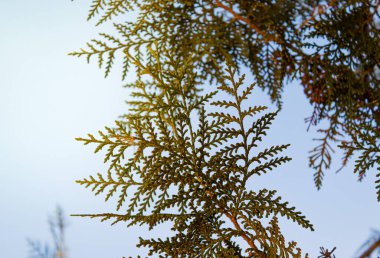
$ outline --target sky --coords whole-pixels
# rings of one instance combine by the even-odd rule
[[[62,206],[66,214],[110,212],[114,210],[114,202],[105,203],[102,196],[95,196],[88,190],[76,184],[75,180],[105,171],[107,167],[102,162],[102,155],[94,155],[91,148],[83,146],[73,138],[96,132],[114,121],[128,109],[125,103],[129,93],[122,87],[121,75],[116,68],[107,79],[94,63],[89,65],[83,60],[66,55],[82,46],[99,32],[109,30],[108,26],[95,27],[93,22],[86,22],[89,1],[49,0],[28,1],[24,0],[0,0],[0,208],[0,258],[28,257],[27,238],[45,241],[50,241],[47,218],[54,210],[57,204]],[[357,178],[352,172],[352,163],[338,174],[334,173],[338,164],[326,175],[322,189],[317,192],[313,182],[313,172],[308,166],[307,153],[316,144],[312,139],[318,136],[313,132],[307,132],[304,120],[311,112],[311,108],[304,96],[300,85],[293,83],[286,87],[284,97],[284,107],[271,129],[265,144],[291,143],[291,147],[287,153],[293,160],[275,171],[254,180],[255,187],[277,189],[280,195],[305,214],[315,226],[316,231],[312,232],[303,229],[291,222],[281,220],[281,226],[286,237],[297,241],[302,249],[313,257],[317,257],[320,245],[328,248],[337,247],[336,257],[353,257],[357,250],[369,235],[371,228],[380,229],[380,205],[376,200],[373,172],[361,183],[357,182]],[[144,252],[135,247],[139,236],[149,237],[162,236],[169,232],[164,226],[150,233],[146,228],[129,228],[120,223],[114,226],[94,220],[68,216],[67,242],[70,258],[103,258],[133,256]],[[255,104],[269,103],[266,95],[258,91],[251,100]],[[126,79],[133,82],[133,73]]]

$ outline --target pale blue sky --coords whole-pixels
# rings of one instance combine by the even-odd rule
[[[106,125],[111,125],[114,120],[126,110],[124,102],[129,93],[121,87],[120,74],[115,70],[107,80],[94,64],[88,66],[84,60],[67,56],[68,52],[82,47],[87,40],[106,27],[95,28],[93,23],[85,22],[89,4],[84,1],[52,0],[0,0],[0,208],[0,258],[10,258],[27,257],[26,237],[44,240],[50,238],[46,221],[47,215],[53,211],[56,204],[61,204],[68,214],[113,211],[112,203],[105,204],[102,197],[94,197],[91,192],[74,183],[74,180],[106,170],[101,155],[93,155],[91,149],[75,142],[74,138],[89,132],[94,132]],[[297,240],[303,249],[316,258],[320,245],[328,247],[337,246],[337,257],[351,257],[368,236],[371,228],[380,228],[380,208],[375,195],[374,176],[367,177],[364,183],[358,183],[349,166],[338,174],[331,173],[326,176],[322,190],[318,192],[313,185],[313,172],[307,167],[307,153],[314,145],[312,138],[316,136],[307,132],[304,118],[312,112],[298,84],[292,84],[287,87],[284,99],[285,104],[267,139],[267,144],[292,143],[288,154],[294,158],[292,162],[256,180],[255,188],[262,187],[277,189],[282,196],[306,215],[315,224],[316,232],[307,231],[289,222],[281,223],[287,238]],[[119,257],[138,254],[135,245],[138,235],[149,236],[165,235],[165,231],[147,234],[145,229],[136,228],[128,229],[122,223],[112,227],[107,223],[78,218],[69,218],[70,222],[67,238],[71,258],[102,258]],[[255,104],[268,102],[265,95],[259,93],[252,99]]]

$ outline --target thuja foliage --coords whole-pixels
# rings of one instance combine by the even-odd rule
[[[284,217],[297,223],[303,227],[313,230],[313,226],[303,215],[281,199],[274,190],[263,189],[253,191],[254,177],[260,176],[289,161],[289,157],[280,155],[289,145],[279,145],[260,150],[258,146],[278,112],[261,113],[267,108],[262,106],[245,105],[255,85],[244,86],[244,75],[237,79],[236,70],[232,65],[226,68],[217,91],[206,94],[199,94],[200,80],[194,72],[193,56],[181,60],[171,56],[170,52],[165,54],[150,50],[150,54],[155,57],[155,63],[143,64],[143,60],[133,57],[128,57],[139,69],[137,82],[126,85],[133,90],[131,95],[135,98],[128,101],[131,110],[113,127],[100,131],[98,137],[90,134],[85,138],[77,139],[85,144],[92,144],[96,146],[95,152],[105,150],[105,161],[110,165],[106,175],[91,176],[78,182],[98,194],[104,193],[107,200],[117,194],[117,209],[122,212],[118,214],[111,213],[80,215],[116,222],[127,222],[128,226],[145,225],[152,229],[163,223],[170,223],[173,235],[169,237],[154,239],[140,239],[138,246],[148,248],[150,255],[158,255],[162,257],[301,257],[301,251],[293,241],[286,241],[279,228],[278,217]],[[216,111],[210,112],[212,105]]]
[[[235,0],[158,0],[93,0],[88,19],[95,19],[98,25],[114,21],[115,33],[101,33],[99,38],[89,41],[87,47],[71,54],[86,57],[88,61],[93,57],[97,58],[100,67],[104,68],[107,77],[118,55],[123,61],[123,78],[125,78],[131,63],[128,53],[138,58],[144,56],[148,47],[157,42],[158,50],[170,49],[171,55],[177,59],[183,59],[190,54],[196,56],[193,65],[202,80],[217,80],[221,77],[219,64],[229,59],[239,67],[249,67],[254,76],[258,86],[267,92],[273,100],[281,106],[281,97],[285,84],[290,80],[296,80],[301,84],[314,110],[308,120],[311,126],[319,126],[320,137],[318,146],[310,152],[310,165],[315,171],[315,184],[320,189],[325,170],[330,169],[334,145],[338,145],[344,150],[343,167],[352,155],[352,149],[367,152],[359,146],[370,142],[357,142],[356,131],[361,131],[366,135],[372,134],[371,147],[377,154],[372,157],[372,164],[379,163],[380,99],[380,47],[379,0],[327,0],[261,0],[257,1]],[[148,53],[146,57],[148,62],[154,62],[154,58]],[[136,21],[129,18],[132,12],[137,14]],[[361,169],[360,179],[367,170]],[[328,124],[324,129],[319,124]],[[375,131],[376,136],[367,130]],[[361,164],[361,158],[356,161]]]

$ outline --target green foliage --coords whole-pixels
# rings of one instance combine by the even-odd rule
[[[314,150],[310,158],[310,165],[318,171],[315,175],[316,185],[320,188],[324,170],[329,168],[331,164],[331,145],[338,142],[345,153],[342,166],[346,165],[353,152],[361,150],[365,157],[361,156],[356,160],[356,167],[354,172],[359,172],[360,179],[377,161],[376,155],[366,155],[375,152],[378,148],[379,134],[370,132],[380,131],[380,91],[379,82],[380,52],[378,47],[380,43],[379,1],[331,1],[329,5],[320,10],[320,15],[307,26],[310,32],[307,36],[308,39],[320,38],[324,40],[322,44],[317,42],[309,43],[305,45],[316,50],[305,62],[304,73],[302,80],[306,93],[314,107],[314,113],[309,119],[310,123],[315,125],[324,120],[329,121],[329,127],[325,130],[319,130],[324,135],[322,144]],[[371,144],[370,150],[362,145]],[[359,130],[362,139],[365,143],[358,139]],[[362,138],[363,134],[368,136]]]
[[[321,187],[325,169],[329,168],[331,163],[332,155],[334,151],[333,147],[331,146],[331,142],[335,142],[337,141],[334,136],[338,134],[337,129],[333,126],[325,130],[321,129],[317,130],[321,133],[325,133],[324,137],[317,139],[313,139],[321,143],[316,147],[310,151],[311,154],[309,158],[309,166],[316,170],[314,177],[315,184],[319,190]]]
[[[219,65],[227,60],[239,67],[248,67],[254,76],[258,86],[267,91],[271,98],[281,106],[281,97],[284,86],[288,80],[299,80],[314,110],[308,120],[312,126],[317,126],[324,120],[328,125],[326,129],[320,129],[322,143],[310,152],[310,165],[315,171],[315,182],[317,187],[321,188],[324,172],[330,168],[333,157],[333,144],[337,143],[344,148],[355,143],[351,126],[370,122],[372,127],[380,131],[380,47],[380,31],[379,0],[346,0],[342,1],[302,0],[251,1],[239,0],[224,1],[220,0],[177,0],[173,1],[129,0],[93,0],[88,18],[96,20],[98,25],[111,21],[117,16],[126,17],[133,12],[137,13],[136,21],[114,22],[116,36],[109,33],[100,33],[99,38],[88,42],[87,48],[71,53],[72,56],[85,56],[89,62],[92,57],[97,57],[99,66],[103,68],[107,77],[118,55],[124,62],[122,76],[124,80],[131,64],[131,55],[139,59],[145,57],[148,64],[153,64],[156,60],[147,50],[157,41],[158,52],[169,48],[172,56],[183,61],[190,55],[195,57],[192,65],[201,80],[214,80],[219,81],[222,75]],[[347,162],[349,156],[344,156],[343,165]]]
[[[371,124],[362,124],[353,128],[351,134],[355,136],[350,143],[346,142],[343,142],[341,147],[347,150],[346,154],[345,156],[349,158],[355,154],[359,157],[355,161],[355,167],[354,172],[358,174],[360,181],[365,176],[367,171],[376,166],[378,171],[376,180],[377,198],[380,203],[380,131],[375,128],[371,128]]]
[[[278,225],[278,217],[284,217],[295,222],[305,228],[314,229],[309,221],[299,212],[282,200],[274,190],[263,189],[256,191],[251,190],[254,182],[252,178],[262,175],[290,160],[287,156],[278,155],[290,145],[276,145],[259,152],[258,147],[278,112],[269,112],[256,118],[267,107],[259,106],[243,107],[254,88],[253,84],[247,87],[243,87],[244,75],[235,80],[236,70],[232,65],[226,68],[217,91],[199,95],[200,80],[193,68],[193,57],[178,59],[167,51],[159,55],[157,51],[150,50],[150,54],[155,57],[156,62],[146,64],[140,59],[129,57],[140,70],[137,81],[126,86],[133,89],[133,100],[129,101],[130,111],[117,122],[115,128],[108,128],[97,137],[90,135],[86,138],[77,138],[83,143],[97,145],[95,152],[105,148],[105,160],[110,167],[106,177],[100,174],[96,178],[91,176],[77,182],[87,187],[91,187],[96,194],[104,193],[107,200],[117,193],[117,209],[124,212],[120,214],[111,213],[80,215],[103,220],[110,220],[114,223],[125,221],[129,226],[138,225],[146,225],[151,229],[162,223],[170,223],[174,235],[168,238],[150,239],[140,239],[138,246],[148,248],[150,256],[156,254],[162,257],[301,257],[301,252],[294,241],[286,242]],[[216,107],[217,112],[206,112],[210,105]],[[242,240],[246,246],[237,244]]]
[[[95,152],[104,151],[109,168],[108,172],[77,181],[97,194],[104,194],[106,202],[116,195],[116,208],[121,214],[109,213],[81,215],[117,223],[123,221],[130,225],[145,225],[152,229],[163,223],[170,223],[174,235],[165,239],[141,239],[138,246],[148,248],[150,255],[156,254],[162,257],[302,257],[295,242],[286,242],[278,226],[278,217],[282,216],[297,223],[303,227],[313,229],[308,220],[276,195],[276,191],[265,189],[252,191],[253,177],[262,175],[291,159],[279,154],[289,145],[278,145],[259,151],[258,147],[278,112],[269,112],[257,118],[267,107],[245,105],[255,85],[264,90],[280,108],[284,85],[291,80],[299,81],[315,110],[307,120],[313,127],[327,121],[327,128],[317,130],[323,135],[317,139],[319,145],[310,152],[309,164],[315,171],[314,178],[316,186],[320,189],[325,171],[331,167],[335,144],[344,149],[343,167],[352,156],[356,158],[355,172],[361,178],[376,165],[379,170],[380,94],[379,2],[375,0],[322,1],[318,0],[293,1],[197,0],[154,1],[150,0],[92,0],[88,20],[95,19],[98,26],[113,20],[114,32],[101,33],[84,47],[70,55],[86,58],[88,62],[95,58],[107,77],[118,58],[123,61],[122,74],[123,81],[132,67],[137,70],[138,80],[126,86],[132,89],[129,113],[121,117],[114,127],[107,127],[96,136],[90,134],[84,138],[77,138],[84,143],[96,145]],[[236,72],[243,67],[249,68],[256,83],[243,88],[244,75],[236,80]],[[219,84],[218,90],[203,95],[200,90],[207,82]],[[380,202],[380,172],[377,181],[378,197]],[[331,256],[332,251],[322,249],[322,255]],[[138,17],[132,21],[128,17],[133,11]],[[115,22],[117,18],[125,18],[125,22]],[[227,61],[229,67],[223,72],[223,66]]]

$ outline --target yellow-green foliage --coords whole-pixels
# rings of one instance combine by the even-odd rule
[[[330,168],[334,143],[338,144],[344,151],[343,166],[357,152],[355,172],[363,179],[366,172],[380,163],[380,86],[380,51],[379,2],[375,0],[316,1],[264,0],[257,1],[235,0],[92,0],[88,19],[96,19],[98,25],[113,21],[115,33],[101,33],[84,48],[70,54],[90,60],[95,57],[107,77],[118,57],[123,60],[122,75],[123,80],[132,67],[137,70],[138,80],[126,86],[133,90],[128,113],[113,127],[108,127],[97,136],[91,135],[77,139],[87,144],[96,144],[96,151],[106,150],[105,160],[109,165],[109,172],[77,181],[98,194],[105,193],[106,201],[118,194],[116,209],[122,214],[109,213],[82,215],[117,222],[124,221],[130,225],[148,225],[151,229],[161,223],[169,222],[175,235],[165,239],[141,239],[139,246],[148,247],[151,255],[158,254],[162,257],[302,257],[295,242],[286,242],[278,226],[277,217],[282,216],[312,230],[312,225],[271,190],[251,191],[252,177],[259,176],[288,161],[289,157],[279,155],[288,145],[273,146],[260,152],[257,147],[278,112],[271,112],[258,116],[266,108],[252,105],[244,110],[242,103],[247,101],[254,85],[243,87],[244,76],[237,79],[237,71],[242,67],[250,68],[257,86],[263,89],[281,108],[281,97],[285,84],[290,80],[298,80],[315,110],[308,121],[314,126],[326,119],[328,128],[318,130],[322,135],[319,145],[310,152],[310,165],[315,171],[314,179],[317,187],[321,187],[324,171]],[[218,90],[204,95],[201,90],[208,82],[219,85]],[[380,202],[380,179],[377,179],[378,197]],[[134,21],[129,18],[132,11],[138,16]],[[244,242],[245,246],[238,245],[238,239]],[[217,112],[213,112],[209,105],[216,107]],[[128,21],[115,22],[121,18]]]
[[[103,220],[111,220],[115,223],[125,221],[130,225],[148,225],[151,230],[159,224],[169,222],[174,233],[173,237],[154,239],[140,239],[139,246],[148,247],[150,255],[158,254],[162,257],[301,257],[301,252],[294,241],[286,242],[279,228],[277,217],[281,216],[293,221],[305,228],[314,229],[309,221],[280,197],[276,195],[276,191],[265,189],[252,192],[253,177],[262,175],[291,159],[286,156],[278,156],[290,145],[278,145],[259,151],[257,147],[278,112],[269,112],[259,116],[267,107],[261,106],[254,106],[244,109],[243,104],[248,99],[255,84],[243,86],[244,76],[236,79],[236,69],[231,66],[227,67],[218,88],[219,92],[215,91],[208,94],[199,94],[197,74],[193,72],[193,61],[191,56],[184,61],[173,58],[169,53],[159,55],[156,51],[150,50],[150,54],[155,57],[156,63],[148,65],[143,64],[141,60],[129,57],[140,70],[138,81],[127,86],[133,89],[133,100],[129,101],[130,111],[112,128],[106,128],[105,132],[99,132],[99,138],[92,135],[77,139],[87,144],[96,144],[96,152],[106,148],[105,160],[110,165],[108,174],[81,180],[77,182],[91,188],[97,194],[104,193],[107,201],[113,195],[119,195],[117,208],[122,214],[107,213],[82,215]],[[208,112],[206,109],[208,104],[217,107],[218,112]],[[246,243],[246,247],[237,244],[237,238]],[[132,154],[124,157],[124,154],[129,148]]]
[[[219,65],[227,61],[250,69],[258,86],[268,92],[271,98],[281,106],[281,97],[285,84],[290,80],[297,80],[302,86],[314,110],[307,122],[316,127],[322,121],[327,122],[327,127],[318,131],[323,135],[317,140],[320,144],[312,150],[309,159],[311,168],[315,170],[314,178],[316,186],[320,189],[325,171],[331,167],[333,149],[336,142],[344,151],[342,166],[345,166],[352,153],[350,146],[359,151],[366,151],[357,145],[355,140],[357,131],[372,135],[371,148],[374,154],[371,158],[373,164],[379,162],[380,102],[380,30],[379,1],[375,0],[275,0],[248,1],[241,0],[93,0],[88,17],[96,20],[98,25],[111,21],[115,18],[126,18],[127,22],[114,22],[115,34],[101,33],[98,38],[89,42],[86,47],[70,54],[77,56],[85,56],[89,62],[91,58],[97,58],[100,67],[104,68],[106,77],[109,74],[116,58],[120,57],[123,61],[122,77],[125,78],[131,64],[130,55],[138,59],[143,58],[151,65],[155,58],[145,50],[157,42],[158,52],[168,48],[173,58],[184,61],[189,55],[194,56],[191,67],[198,72],[198,80],[213,80],[218,81],[221,77]],[[131,21],[130,16],[134,12],[137,16],[136,20]],[[363,170],[360,177],[364,175],[367,170]]]

